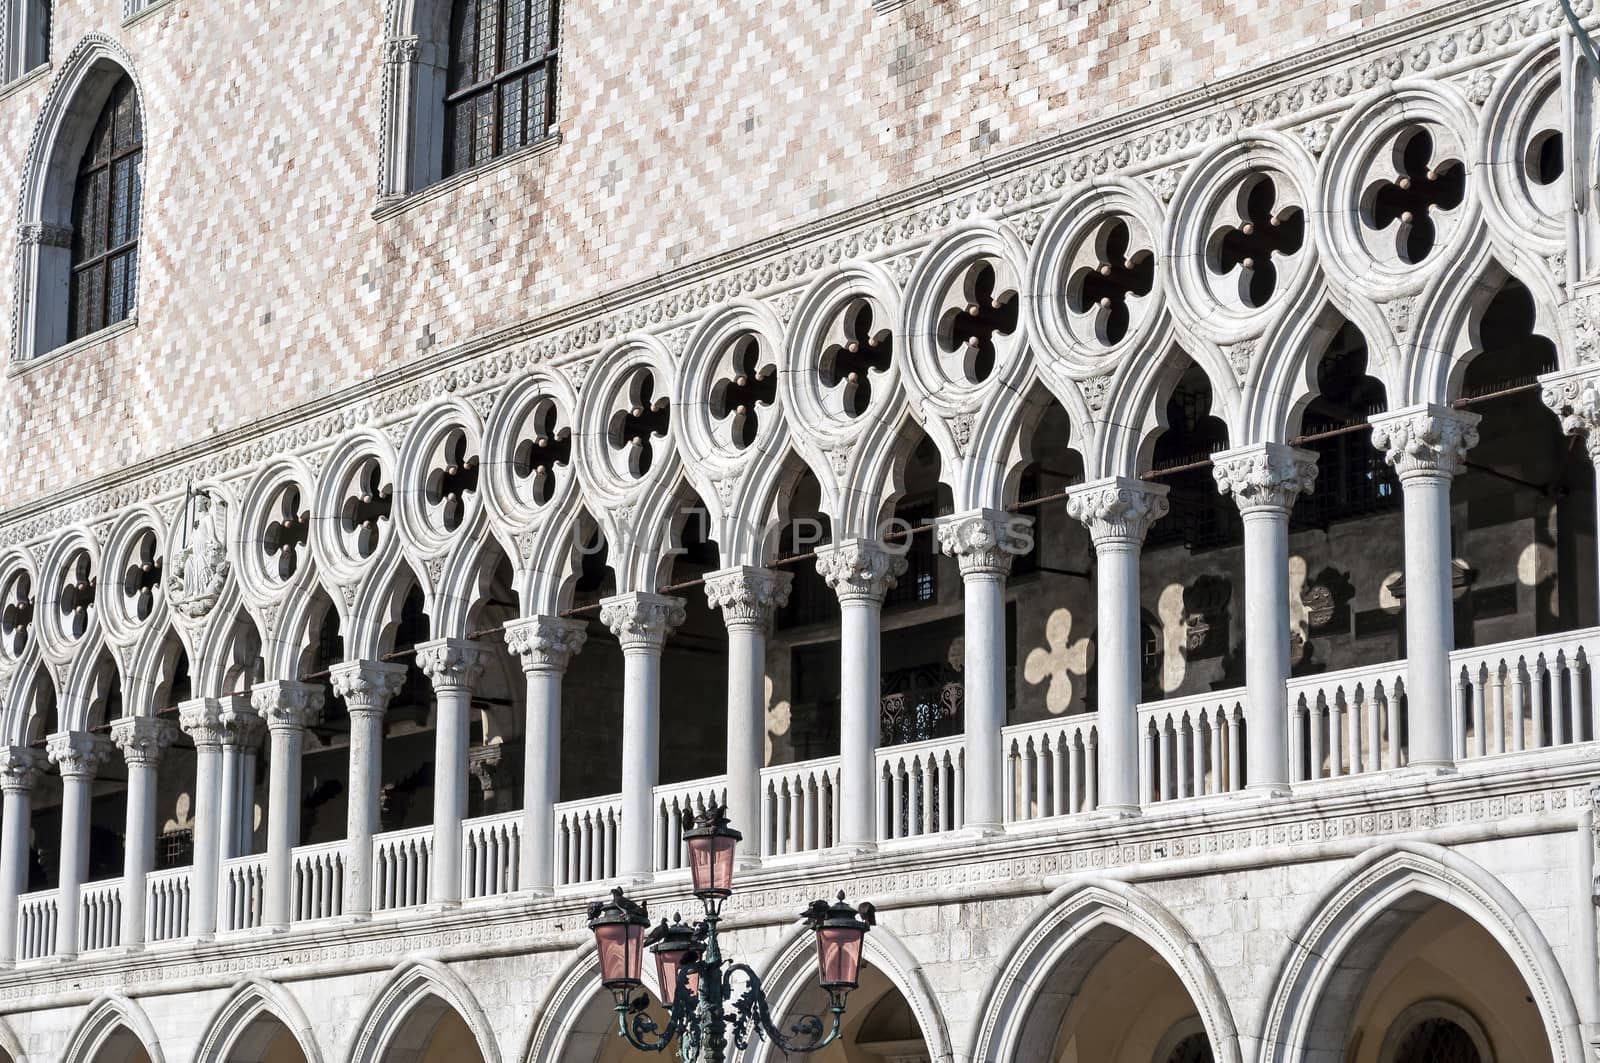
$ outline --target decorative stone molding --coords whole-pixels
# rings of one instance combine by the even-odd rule
[[[1110,477],[1089,482],[1069,491],[1066,507],[1069,515],[1084,524],[1096,546],[1119,544],[1138,546],[1142,544],[1151,526],[1169,512],[1168,486],[1128,477]]]
[[[178,531],[179,539],[167,576],[167,596],[172,608],[185,618],[198,619],[208,614],[217,603],[231,571],[231,563],[227,555],[227,505],[221,494],[202,488],[194,492],[186,504]]]
[[[30,792],[42,769],[44,759],[38,751],[28,747],[18,746],[0,747],[0,791],[8,793]]]
[[[82,731],[70,731],[48,735],[46,747],[49,760],[56,765],[63,778],[93,778],[112,751],[111,743],[100,735]]]
[[[1286,513],[1293,507],[1299,495],[1312,491],[1317,474],[1316,455],[1312,452],[1277,443],[1262,443],[1212,454],[1213,472],[1220,493],[1232,496],[1242,514],[1267,511]]]
[[[509,621],[504,627],[504,638],[511,653],[519,658],[525,673],[564,673],[570,665],[571,658],[580,652],[587,639],[587,624],[581,620],[546,616],[536,616]]]
[[[26,246],[44,246],[70,249],[73,232],[70,227],[41,223],[30,223],[21,226],[19,232],[19,243]]]
[[[159,765],[167,748],[175,738],[175,729],[170,722],[156,717],[122,717],[111,722],[111,739],[121,752],[126,763],[153,766]]]
[[[384,62],[392,64],[407,64],[416,62],[420,56],[420,39],[414,35],[388,37],[384,43]]]
[[[392,698],[403,686],[407,671],[403,664],[365,660],[336,663],[330,669],[330,681],[334,695],[343,700],[348,715],[352,717],[371,715],[382,716]]]
[[[416,648],[416,662],[418,667],[431,681],[436,691],[458,688],[470,690],[471,686],[482,676],[486,663],[486,653],[474,642],[462,639],[446,638],[418,644]]]
[[[1452,478],[1465,468],[1466,453],[1480,441],[1477,427],[1482,415],[1433,404],[1422,404],[1372,418],[1373,444],[1384,452],[1386,462],[1395,469],[1402,481],[1415,477],[1435,477]]]
[[[260,749],[266,736],[267,723],[252,704],[251,699],[243,696],[234,696],[218,714],[218,719],[221,729],[220,742],[224,747],[247,752],[254,752]]]
[[[705,578],[705,591],[710,608],[721,610],[727,627],[756,627],[764,631],[770,631],[776,611],[788,603],[794,575],[790,572],[747,566],[740,566],[708,573]]]
[[[881,543],[864,539],[853,539],[817,549],[816,563],[818,571],[827,586],[834,590],[841,604],[866,602],[880,606],[889,588],[893,588],[909,566],[902,550],[892,550]]]
[[[196,698],[179,705],[179,725],[181,730],[191,738],[198,751],[220,750],[223,733],[223,728],[218,701],[210,698]]]
[[[320,721],[325,696],[321,686],[293,681],[268,681],[252,688],[251,703],[271,731],[298,731],[314,725]]]
[[[614,596],[601,601],[601,619],[619,640],[624,653],[641,652],[659,653],[673,630],[683,623],[686,615],[684,599],[660,594],[636,592]]]
[[[1583,436],[1592,463],[1600,467],[1600,368],[1585,368],[1543,375],[1540,379],[1542,400],[1558,417],[1565,435]]]
[[[1009,574],[1014,557],[1026,552],[1032,545],[1032,518],[999,510],[981,509],[942,518],[936,526],[936,534],[942,554],[957,559],[963,578],[1003,578]]]

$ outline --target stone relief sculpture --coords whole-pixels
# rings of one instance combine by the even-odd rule
[[[192,618],[203,617],[214,607],[227,580],[230,568],[226,548],[226,502],[210,491],[202,488],[194,492],[185,508],[180,529],[180,542],[169,577],[168,594],[172,607],[182,615]]]

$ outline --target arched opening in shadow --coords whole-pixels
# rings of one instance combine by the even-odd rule
[[[430,994],[415,1004],[400,1025],[388,1039],[383,1063],[483,1063],[483,1057],[474,1034],[464,1019],[443,998]]]
[[[878,1063],[903,1060],[922,1061],[929,1059],[928,1041],[904,995],[879,967],[863,964],[860,987],[850,993],[839,1040],[806,1058],[825,1063]],[[828,997],[820,987],[809,983],[784,1012],[773,1016],[775,1025],[786,1037],[800,1015],[822,1016],[825,1030],[828,1024]],[[774,1046],[756,1057],[770,1062],[785,1058],[782,1050]]]
[[[587,634],[581,651],[571,660],[564,684],[561,712],[561,801],[572,801],[621,792],[621,758],[624,661],[619,643],[600,618],[600,601],[617,593],[616,575],[610,558],[610,547],[597,521],[584,512],[576,523],[577,573],[571,592],[570,614],[587,622]]]
[[[328,675],[331,666],[345,659],[339,616],[325,592],[318,589],[312,615],[321,614],[311,646],[302,665],[302,675],[322,687],[323,703],[319,721],[307,729],[302,750],[299,844],[314,844],[346,838],[349,768],[350,719],[342,699],[335,696]]]
[[[293,1032],[280,1020],[270,1013],[261,1013],[241,1030],[226,1050],[224,1058],[230,1063],[307,1063],[306,1056]]]
[[[767,766],[779,766],[835,756],[839,753],[839,701],[841,689],[841,662],[838,647],[840,612],[836,596],[818,572],[812,554],[834,540],[830,517],[821,510],[821,484],[811,470],[805,467],[789,490],[784,524],[778,540],[778,567],[794,576],[787,604],[777,612],[774,635],[769,645],[768,681],[771,687],[767,720]]]
[[[426,826],[432,822],[434,743],[433,728],[433,695],[431,683],[416,663],[415,645],[429,640],[431,621],[425,610],[425,597],[414,576],[407,571],[404,576],[409,582],[393,633],[392,659],[406,665],[406,674],[400,690],[391,700],[384,715],[384,733],[381,780],[379,790],[379,813],[381,829],[386,832]]]
[[[473,686],[468,759],[468,817],[480,817],[515,811],[522,807],[524,770],[524,725],[526,718],[526,686],[519,661],[512,656],[501,633],[506,623],[521,616],[510,561],[492,544],[486,548],[494,555],[483,563],[491,573],[485,592],[469,615],[468,628],[484,655],[485,669]]]
[[[151,1058],[145,1047],[138,1037],[125,1026],[118,1026],[103,1040],[89,1063],[151,1063]]]
[[[720,567],[720,549],[705,504],[690,491],[677,515],[674,541],[676,552],[666,585],[693,584],[671,592],[685,601],[685,620],[668,638],[661,657],[659,783],[666,785],[719,775],[726,771],[727,629],[721,612],[710,607],[701,579]],[[755,824],[739,824],[740,830],[754,832]]]

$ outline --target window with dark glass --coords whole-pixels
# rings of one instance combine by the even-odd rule
[[[552,122],[555,91],[557,6],[556,0],[456,0],[452,11],[450,60],[445,101],[445,176],[465,171],[544,138]]]
[[[72,221],[73,230],[68,339],[76,339],[126,319],[132,313],[137,269],[137,238],[141,193],[142,132],[132,82],[125,75],[113,88],[86,147],[76,179]]]

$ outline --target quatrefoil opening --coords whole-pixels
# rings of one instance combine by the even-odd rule
[[[777,380],[777,365],[767,357],[759,339],[751,334],[731,340],[720,362],[721,372],[711,389],[710,412],[721,427],[727,442],[737,449],[746,449],[756,441],[763,416],[761,407],[771,407],[776,400]]]
[[[1207,243],[1206,266],[1211,273],[1222,278],[1235,278],[1237,300],[1246,307],[1256,309],[1266,305],[1280,287],[1280,267],[1300,252],[1305,242],[1305,213],[1299,206],[1289,201],[1272,175],[1258,173],[1250,176],[1241,184],[1236,200],[1236,218],[1215,230]]]
[[[950,376],[970,384],[982,383],[993,373],[998,357],[998,344],[1015,333],[1019,322],[1020,306],[1016,280],[1009,267],[990,259],[980,259],[966,267],[947,291],[938,316],[937,336],[942,355],[958,362],[958,373]]]
[[[1414,265],[1423,262],[1442,241],[1450,214],[1464,202],[1466,188],[1466,170],[1461,158],[1446,157],[1436,146],[1434,136],[1424,127],[1410,127],[1397,134],[1391,155],[1391,172],[1380,176],[1367,187],[1362,196],[1360,215],[1366,228],[1379,232],[1392,232],[1393,253],[1403,264]]]
[[[339,528],[346,548],[356,559],[365,560],[373,555],[380,546],[384,532],[392,518],[393,504],[393,485],[385,480],[380,462],[373,456],[361,460],[350,479],[348,488],[340,507]]]
[[[665,440],[671,421],[670,402],[666,395],[656,396],[657,387],[654,374],[649,369],[640,369],[631,376],[619,397],[621,401],[610,417],[607,430],[608,443],[618,457],[627,475],[635,479],[646,476],[656,460],[657,440]]]
[[[127,614],[135,620],[142,622],[151,615],[161,583],[163,560],[158,554],[158,546],[155,532],[148,528],[139,532],[129,548],[121,587]]]
[[[571,428],[561,424],[556,404],[546,398],[536,401],[521,421],[514,446],[512,471],[520,483],[519,489],[529,501],[536,505],[545,505],[554,497],[558,474],[570,465],[572,453]]]
[[[472,451],[466,432],[460,428],[451,428],[435,448],[427,477],[424,495],[427,506],[437,515],[438,522],[445,532],[455,532],[465,521],[469,505],[478,492],[480,457]]]
[[[1087,241],[1074,261],[1067,279],[1066,296],[1069,312],[1089,324],[1089,330],[1101,346],[1113,347],[1127,337],[1153,288],[1155,279],[1155,255],[1141,238],[1137,247],[1132,227],[1126,218],[1114,217],[1106,220],[1098,229],[1092,241]]]
[[[269,509],[273,516],[263,531],[262,548],[268,559],[275,562],[277,578],[286,581],[291,579],[299,569],[302,552],[306,549],[310,528],[310,511],[303,507],[299,486],[291,483],[280,487]]]
[[[63,567],[58,593],[58,606],[61,616],[61,632],[70,639],[77,640],[86,633],[94,611],[97,580],[87,549],[78,549],[71,554]]]
[[[35,610],[35,602],[30,576],[25,572],[16,572],[7,583],[4,592],[0,597],[0,608],[0,640],[7,655],[14,659],[20,656],[26,648],[30,639]]]
[[[832,392],[836,409],[832,411],[853,418],[858,417],[869,408],[873,394],[873,375],[887,372],[892,365],[893,337],[890,330],[877,324],[877,315],[872,303],[863,297],[848,302],[835,317],[827,335],[818,368],[820,383]]]

